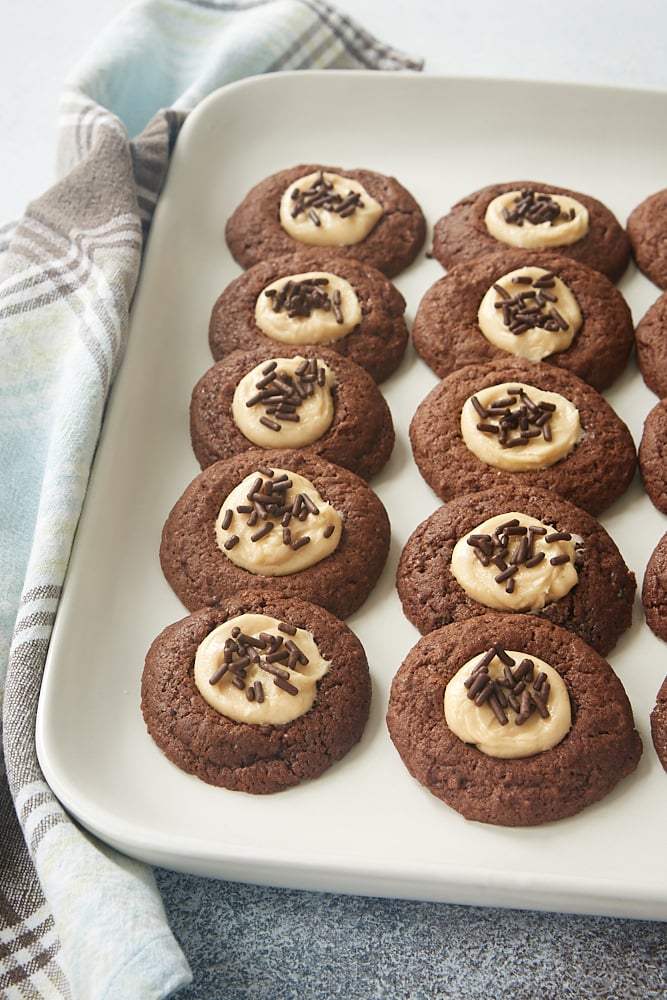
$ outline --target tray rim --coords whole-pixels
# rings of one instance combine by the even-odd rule
[[[467,77],[411,72],[344,70],[336,70],[335,74],[341,82],[375,81],[372,85],[382,85],[383,81],[390,79],[402,86],[410,80],[421,81],[417,87],[502,87],[506,90],[529,86],[558,93],[567,91],[571,93],[583,91],[605,97],[611,94],[621,94],[642,100],[647,98],[656,99],[667,109],[667,91],[633,87],[622,87],[603,84],[562,83],[554,81],[529,81],[511,78]],[[50,683],[51,663],[56,654],[62,631],[66,624],[66,617],[61,610],[67,601],[69,568],[62,597],[57,611],[42,689],[38,710],[36,730],[38,757],[49,782],[67,807],[70,795],[57,774],[53,772],[48,759],[48,738],[45,734],[45,706]],[[203,109],[222,98],[234,100],[237,93],[285,84],[308,77],[332,81],[332,71],[302,70],[282,73],[259,75],[229,84],[206,97],[184,122],[182,133],[187,137],[189,130],[195,127]],[[168,850],[152,849],[139,837],[125,839],[121,831],[113,832],[113,822],[107,827],[104,821],[95,821],[94,809],[84,816],[80,805],[71,811],[97,835],[122,851],[128,851],[151,863],[161,864],[170,859]],[[628,913],[625,899],[622,914],[617,908],[614,900],[623,895],[621,884],[613,885],[607,880],[599,880],[605,883],[605,897],[596,897],[593,906],[603,906],[605,915],[649,916],[659,919],[667,919],[664,897],[653,899],[657,894],[655,886],[646,886],[642,898],[637,900],[637,912]],[[574,886],[569,895],[569,902],[576,912],[600,912],[592,908],[588,892],[583,889],[578,895]],[[395,879],[390,872],[368,873],[369,881],[377,880],[379,889],[383,885],[394,887],[391,892],[378,891],[379,895],[396,895]],[[342,891],[356,891],[352,884],[359,873],[354,869],[345,874],[345,863],[337,871],[343,886]],[[553,907],[539,907],[539,889],[532,890],[528,884],[518,894],[534,909]],[[488,903],[494,905],[520,905],[520,903],[507,903],[492,892]],[[117,388],[114,384],[109,405],[113,408]],[[108,420],[108,413],[101,437],[100,446],[104,447],[105,432]],[[320,872],[320,882],[326,882],[330,872]],[[449,877],[451,886],[458,881],[450,871]],[[257,871],[258,859],[249,857]],[[196,868],[201,859],[191,859]],[[233,873],[225,873],[224,878],[234,878]],[[76,560],[76,538],[72,557]],[[552,898],[559,896],[554,887]],[[349,881],[350,890],[343,888]],[[91,474],[94,475],[97,457]],[[178,152],[180,137],[175,147]],[[255,881],[245,877],[242,881]],[[425,875],[424,886],[429,881]],[[274,877],[269,884],[276,884]],[[150,254],[150,242],[146,252]],[[645,746],[645,754],[651,749]],[[84,502],[84,517],[87,498]],[[409,893],[410,898],[415,898],[413,893]],[[578,903],[584,908],[579,910]]]

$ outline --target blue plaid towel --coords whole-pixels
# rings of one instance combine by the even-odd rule
[[[45,657],[109,391],[123,357],[130,304],[137,279],[146,234],[178,131],[187,112],[211,91],[231,81],[261,73],[312,68],[419,69],[421,63],[383,45],[323,0],[140,0],[127,5],[64,84],[57,155],[58,183],[28,207],[19,224],[0,229],[0,687],[3,697],[3,763],[0,767],[0,996],[7,997],[80,998],[84,1000],[145,1000],[167,996],[191,980],[190,970],[168,926],[151,870],[103,846],[73,823],[52,794],[41,773],[35,751],[35,719]]]

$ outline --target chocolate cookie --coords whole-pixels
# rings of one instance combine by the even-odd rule
[[[454,266],[426,292],[420,303],[413,323],[412,336],[416,351],[440,378],[468,364],[506,358],[511,354],[520,355],[529,360],[541,360],[572,372],[599,390],[607,389],[627,365],[633,345],[634,331],[631,311],[618,289],[601,273],[559,253],[544,251],[513,250],[509,249]],[[517,275],[507,291],[494,291],[494,286],[510,272]],[[567,291],[575,298],[572,305]],[[535,272],[536,285],[530,281]]]
[[[391,412],[375,381],[364,369],[327,348],[306,347],[298,351],[291,349],[271,352],[262,347],[250,351],[235,351],[218,362],[205,373],[194,388],[190,408],[190,426],[193,449],[202,469],[221,459],[261,446],[278,449],[300,446],[292,444],[293,432],[303,430],[305,438],[304,448],[367,479],[376,474],[390,458],[395,437]],[[279,364],[271,371],[266,370],[278,358],[295,359],[296,372],[288,375],[283,387],[285,365]],[[235,419],[234,398],[244,420],[250,420],[252,440],[243,432],[241,423]],[[244,403],[238,396],[247,385],[254,395]],[[257,376],[248,377],[256,369]]]
[[[658,542],[653,551],[646,566],[642,588],[642,601],[647,625],[658,638],[667,641],[667,533],[665,533]]]
[[[507,826],[531,826],[570,817],[610,793],[621,779],[635,770],[643,749],[624,688],[609,664],[578,637],[554,624],[528,616],[491,613],[444,627],[421,638],[403,662],[392,682],[387,718],[390,736],[409,773],[432,793],[469,820]],[[542,735],[542,708],[548,713],[547,723],[557,726],[563,718],[567,734],[550,748],[514,759],[493,756],[455,735],[445,717],[443,707],[447,685],[466,664],[466,677],[488,652],[491,663],[496,652],[509,651],[520,654],[496,682],[480,674],[475,684],[478,702],[467,698],[460,677],[454,682],[463,692],[462,704],[472,722],[486,725],[489,743],[500,741],[508,754],[515,739]],[[537,699],[527,693],[527,702],[534,705],[531,715],[522,702],[519,714],[507,704],[523,698],[513,693],[522,674],[528,688],[538,689]],[[540,683],[541,665],[528,662],[535,656],[553,669],[550,692]],[[559,709],[556,695],[564,689],[564,699]],[[567,712],[568,700],[572,724],[567,731]],[[504,696],[507,707],[494,712]],[[534,734],[523,728],[534,725]],[[516,725],[520,714],[526,722]]]
[[[661,686],[658,692],[655,705],[651,713],[650,720],[652,740],[655,750],[664,769],[667,771],[667,676]]]
[[[166,757],[178,767],[212,785],[255,794],[274,793],[319,776],[359,741],[368,717],[371,698],[371,683],[365,651],[356,636],[347,626],[324,609],[295,598],[287,600],[248,593],[231,597],[214,609],[203,609],[165,628],[153,642],[147,654],[142,679],[142,711],[149,734]],[[319,653],[330,666],[317,682],[314,704],[303,714],[289,721],[275,724],[240,721],[221,713],[204,699],[195,681],[195,663],[199,647],[219,625],[248,613],[268,616],[281,624],[278,653],[293,640],[299,646],[299,633],[292,638],[294,627],[311,633]],[[301,664],[281,658],[266,659],[277,644],[263,639],[255,643],[258,679],[250,687],[237,651],[230,652],[227,678],[231,672],[242,687],[240,698],[249,701],[249,713],[272,700],[289,702],[293,696],[290,688],[300,683]],[[230,684],[223,672],[216,685]],[[278,690],[274,681],[282,679],[283,687]]]
[[[350,256],[371,265],[390,277],[395,276],[412,262],[423,245],[426,229],[423,212],[413,196],[394,178],[366,169],[349,169],[308,164],[302,164],[279,171],[256,184],[237,207],[226,224],[225,237],[233,257],[245,269],[271,257],[294,252],[304,246],[303,239],[329,247],[344,257]],[[343,234],[343,245],[331,241],[336,238],[325,234],[327,222],[346,218],[352,222],[373,203],[379,206],[381,214],[368,233],[359,240],[357,235]],[[280,207],[284,195],[290,204],[288,213],[304,223],[298,239],[289,233],[281,220]],[[345,182],[342,196],[331,188],[331,175],[342,177]],[[354,185],[360,185],[363,193],[347,194]],[[313,182],[299,185],[298,181],[312,175]]]
[[[471,364],[442,379],[419,406],[410,425],[410,439],[415,460],[424,479],[442,500],[502,484],[510,490],[520,485],[536,486],[560,495],[597,517],[628,488],[636,468],[636,450],[628,428],[599,393],[573,374],[544,363],[509,359],[503,363]],[[465,406],[474,445],[491,448],[494,465],[478,457],[465,442],[460,422]],[[525,402],[519,392],[506,403],[496,398],[495,386],[530,387]],[[542,467],[532,468],[529,452],[523,450],[532,438],[546,449]],[[557,393],[556,403],[535,407],[529,391],[533,388],[542,393]],[[551,423],[548,406],[554,404],[553,418],[560,414],[558,426],[549,430],[550,442],[543,435],[542,425]],[[493,404],[503,403],[498,411],[476,409],[487,392]],[[552,447],[560,445],[565,454],[554,462]],[[516,472],[500,466],[511,461],[522,465]],[[576,412],[581,430],[577,441]],[[527,419],[527,431],[520,429]]]
[[[667,514],[667,466],[665,461],[667,448],[667,399],[661,399],[650,411],[645,419],[638,454],[638,463],[644,488],[653,505],[660,511]]]
[[[384,506],[365,481],[351,472],[306,452],[253,450],[213,464],[193,479],[172,509],[163,528],[159,557],[166,580],[189,611],[222,603],[236,592],[253,588],[275,597],[297,597],[321,605],[343,619],[361,606],[377,582],[386,561],[390,540],[390,523]],[[320,495],[308,500],[305,489],[282,489],[301,475]],[[239,499],[229,497],[247,479],[251,484]],[[281,484],[275,470],[287,470],[288,479]],[[297,555],[306,565],[293,568]]]
[[[282,346],[298,350],[308,344],[320,344],[353,361],[369,372],[378,383],[396,370],[404,355],[409,340],[405,317],[406,301],[396,287],[377,268],[326,249],[314,251],[304,250],[289,256],[263,260],[235,279],[223,290],[213,307],[209,325],[209,344],[213,357],[218,360],[235,350],[265,349],[272,352]],[[281,299],[271,298],[272,311],[291,321],[289,327],[299,339],[284,343],[264,333],[258,324],[256,309],[265,297],[268,286],[283,281]],[[333,275],[349,285],[349,308],[343,305],[342,322],[330,321],[334,313],[333,295],[329,296],[325,287],[321,296],[299,281],[287,280],[313,272]],[[318,328],[320,321],[328,323],[323,340]],[[304,331],[306,320],[314,324],[315,333],[309,328]]]
[[[415,529],[402,550],[397,572],[397,588],[406,617],[424,634],[443,626],[488,613],[489,609],[529,614],[572,631],[601,654],[606,655],[632,623],[633,602],[636,589],[636,578],[626,565],[614,541],[595,518],[559,496],[521,484],[511,489],[501,486],[459,496],[441,506]],[[553,528],[546,534],[541,527],[511,527],[512,515],[518,513]],[[476,534],[476,529],[489,520],[504,517],[509,527]]]
[[[635,341],[637,362],[643,379],[647,387],[661,398],[667,396],[667,352],[665,348],[667,337],[667,292],[665,292],[648,308],[637,324],[635,332]]]
[[[626,227],[635,261],[639,269],[661,289],[667,288],[667,189],[662,189],[650,195],[631,212],[627,220]]]
[[[485,221],[488,206],[498,197],[509,192],[521,192],[523,196],[516,204],[512,203],[509,213],[513,230],[534,221],[553,227],[552,216],[540,205],[540,201],[548,200],[548,207],[553,204],[546,196],[566,197],[574,200],[588,212],[588,225],[576,241],[565,245],[553,245],[552,249],[600,271],[615,282],[622,276],[629,262],[630,244],[626,232],[610,210],[596,198],[564,188],[533,181],[514,181],[489,185],[468,195],[456,203],[449,212],[435,223],[433,237],[433,256],[447,269],[458,263],[471,260],[488,252],[509,247],[490,233]]]

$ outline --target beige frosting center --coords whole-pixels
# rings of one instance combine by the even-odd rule
[[[285,191],[280,201],[279,218],[284,230],[296,240],[305,244],[324,246],[357,244],[367,237],[383,214],[383,208],[358,182],[335,173],[317,171],[298,179]]]
[[[568,734],[572,723],[570,700],[565,683],[558,672],[541,658],[512,650],[498,650],[494,646],[485,656],[477,656],[465,663],[446,685],[444,700],[445,719],[451,731],[465,743],[476,745],[481,752],[497,758],[512,759],[530,756],[553,748]]]
[[[358,326],[362,318],[361,308],[358,297],[352,285],[340,276],[324,271],[311,271],[284,276],[265,287],[257,298],[255,306],[255,323],[265,335],[279,342],[294,345],[330,343],[343,338]]]
[[[342,532],[342,520],[337,511],[323,499],[313,484],[304,476],[281,469],[252,472],[231,492],[222,505],[215,526],[217,545],[235,565],[253,573],[266,576],[284,576],[302,571],[326,558],[337,548]]]
[[[578,200],[566,195],[552,195],[531,190],[525,191],[515,190],[499,195],[489,203],[485,216],[485,224],[490,235],[504,244],[525,249],[532,249],[563,246],[572,244],[583,238],[589,231],[589,215],[587,209]]]
[[[575,563],[577,539],[567,532],[561,532],[535,518],[520,512],[509,512],[487,519],[456,543],[452,554],[451,572],[471,599],[490,608],[503,611],[536,611],[566,595],[579,582]]]
[[[511,271],[496,281],[483,297],[478,312],[478,323],[483,336],[495,346],[512,354],[538,361],[552,354],[568,350],[582,323],[582,316],[576,297],[560,278],[543,268],[528,266]]]
[[[238,722],[268,725],[289,723],[309,711],[316,699],[318,682],[328,671],[331,663],[323,659],[311,633],[262,614],[244,614],[222,624],[209,633],[197,649],[194,667],[195,684],[205,701],[219,713]]]
[[[524,383],[504,383],[482,389],[466,401],[461,412],[461,430],[466,445],[473,454],[488,465],[508,471],[532,471],[550,467],[568,455],[576,446],[582,435],[578,409],[568,400],[558,393],[544,391]]]
[[[323,362],[316,359],[308,360],[298,356],[291,358],[277,358],[260,363],[244,376],[238,384],[233,396],[232,411],[235,424],[244,436],[258,446],[266,448],[301,448],[318,440],[330,429],[334,415],[334,392],[336,381],[331,369]]]

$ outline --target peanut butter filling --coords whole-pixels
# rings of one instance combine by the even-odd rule
[[[217,544],[223,553],[236,565],[254,574],[266,576],[282,576],[300,572],[319,562],[335,551],[342,535],[342,520],[337,511],[321,497],[314,485],[303,476],[280,469],[260,469],[245,478],[228,496],[221,507],[215,526]]]
[[[194,674],[195,684],[205,701],[220,714],[239,722],[263,725],[275,725],[288,723],[308,712],[316,700],[318,682],[328,671],[331,663],[323,659],[311,633],[266,615],[249,613],[233,618],[214,629],[200,644],[195,655]]]
[[[560,278],[543,268],[527,266],[508,273],[496,281],[483,297],[478,312],[478,323],[483,336],[495,346],[509,353],[538,361],[552,354],[568,350],[583,322],[581,312],[575,296]]]
[[[469,597],[487,607],[502,611],[537,611],[566,595],[578,583],[576,540],[570,533],[559,531],[535,518],[520,512],[509,512],[487,519],[456,543],[452,554],[451,572]]]
[[[525,249],[536,249],[571,245],[586,236],[589,230],[589,217],[587,209],[575,199],[566,195],[552,195],[531,190],[515,190],[499,195],[491,201],[486,210],[485,223],[489,234],[504,244]]]
[[[340,246],[357,244],[367,237],[383,214],[382,205],[369,195],[362,185],[356,181],[334,173],[316,171],[293,182],[283,195],[280,202],[279,216],[281,224],[287,233],[301,243],[322,246]]]
[[[334,416],[334,393],[336,381],[330,367],[316,359],[308,360],[298,356],[293,358],[277,358],[260,363],[245,375],[238,384],[233,396],[232,411],[235,424],[244,436],[256,445],[266,448],[301,448],[318,440],[330,429]]]
[[[358,326],[362,317],[359,300],[353,286],[341,277],[325,271],[311,271],[282,277],[264,288],[256,300],[255,309],[255,322],[262,332],[270,338],[282,343],[294,345],[332,343],[346,336]]]
[[[534,471],[550,467],[571,453],[581,438],[582,432],[577,408],[561,394],[541,390],[528,384],[514,383],[503,383],[480,390],[466,401],[461,412],[461,430],[466,446],[479,459],[489,465],[507,471]]]
[[[565,684],[558,672],[542,659],[519,651],[506,650],[497,644],[482,655],[472,658],[463,665],[447,684],[444,699],[444,715],[450,730],[465,743],[475,745],[483,753],[496,758],[511,759],[526,757],[549,750],[562,741],[570,730],[572,722],[570,698]]]

